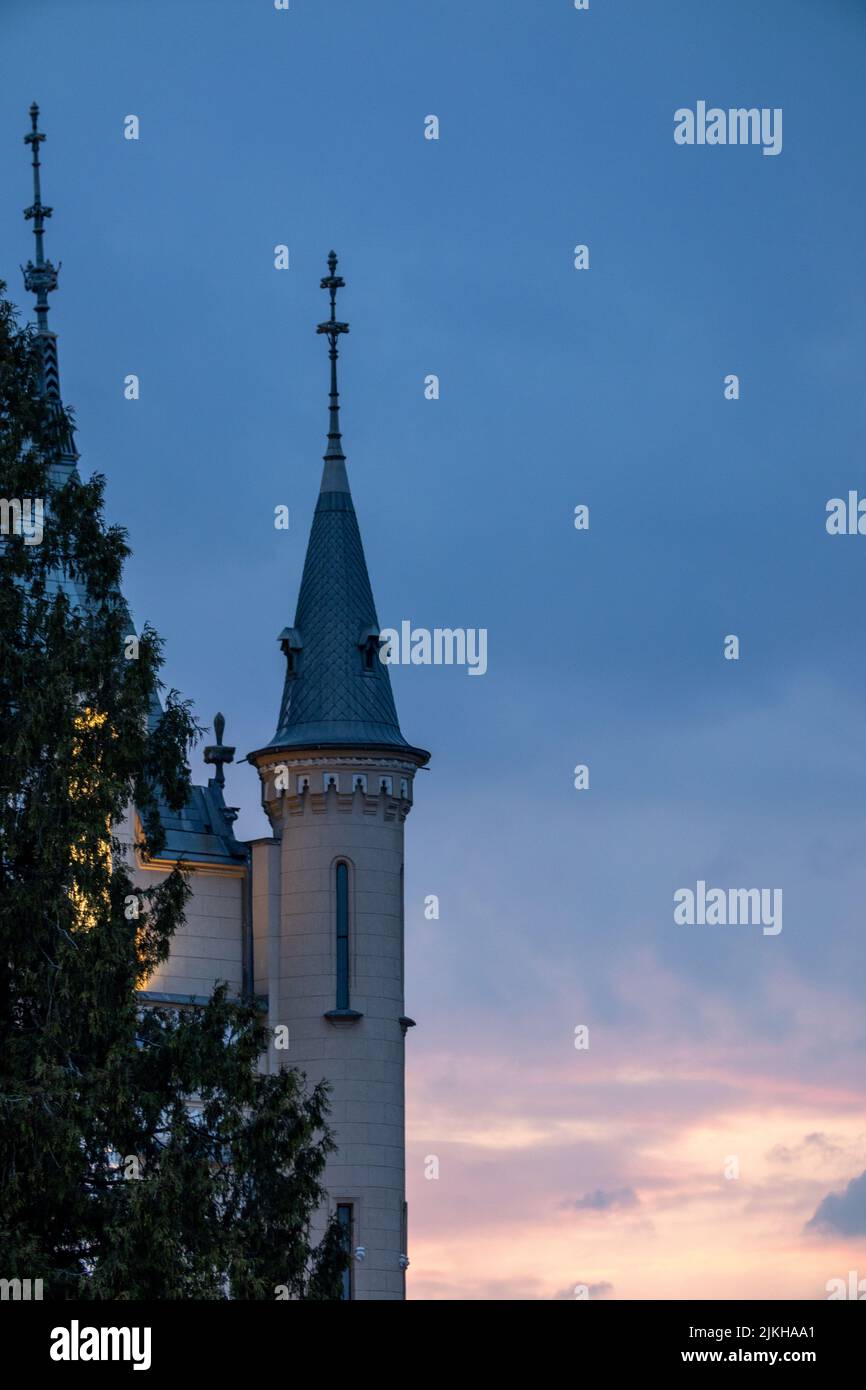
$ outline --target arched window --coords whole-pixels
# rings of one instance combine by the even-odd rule
[[[336,1006],[338,1010],[348,1010],[350,1006],[349,1001],[349,903],[348,866],[344,861],[336,864]]]
[[[352,1300],[354,1296],[353,1269],[354,1212],[352,1203],[338,1203],[336,1210],[343,1247],[349,1258],[342,1277],[341,1300]]]
[[[353,1025],[363,1019],[363,1013],[350,1006],[350,943],[354,947],[350,940],[350,872],[355,873],[349,860],[334,860],[331,865],[334,918],[333,922],[336,966],[335,973],[336,1006],[323,1015],[334,1026]]]

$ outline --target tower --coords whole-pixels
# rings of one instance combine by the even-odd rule
[[[304,1071],[311,1082],[326,1078],[331,1083],[331,1119],[337,1146],[324,1180],[354,1253],[345,1288],[346,1297],[395,1300],[405,1297],[406,1245],[404,1099],[404,1040],[411,1023],[404,1010],[403,896],[404,822],[412,806],[414,776],[430,754],[409,744],[400,731],[387,666],[380,658],[380,631],[342,449],[337,378],[338,342],[349,326],[336,318],[336,293],[344,284],[332,251],[321,286],[330,294],[330,318],[317,327],[329,342],[330,382],[328,441],[294,622],[279,634],[287,668],[277,729],[269,744],[248,756],[258,770],[272,837],[253,842],[252,908],[255,991],[268,994],[269,1026],[289,1028],[289,1049],[270,1055]]]
[[[279,634],[287,666],[276,731],[269,744],[253,753],[272,834],[247,846],[234,837],[236,809],[225,804],[225,769],[236,751],[224,743],[225,721],[219,713],[203,760],[215,770],[205,785],[193,785],[182,809],[159,805],[165,845],[151,856],[141,856],[135,808],[111,831],[124,848],[134,884],[147,890],[165,881],[174,864],[183,863],[191,893],[168,955],[136,995],[138,1005],[195,1010],[207,1005],[215,981],[225,982],[231,998],[254,1000],[280,1037],[263,1066],[291,1065],[331,1084],[331,1120],[338,1146],[324,1176],[331,1206],[337,1210],[354,1257],[343,1292],[360,1300],[404,1298],[406,1253],[404,1109],[404,1039],[413,1021],[405,1016],[403,992],[403,824],[412,804],[414,775],[430,755],[406,742],[399,727],[387,666],[380,658],[381,636],[342,450],[337,379],[338,341],[349,328],[336,317],[336,295],[343,284],[332,252],[322,286],[330,292],[330,317],[317,327],[330,346],[329,438],[294,623]],[[41,200],[39,110],[34,104],[26,143],[32,149],[33,203],[24,213],[33,226],[36,253],[24,268],[25,287],[36,296],[36,336],[41,348],[39,391],[50,401],[59,427],[51,465],[60,484],[77,468],[78,452],[60,395],[56,334],[48,328],[48,301],[60,271],[44,255],[45,222],[52,212]],[[89,599],[66,569],[54,581],[66,589],[73,607],[85,611]]]

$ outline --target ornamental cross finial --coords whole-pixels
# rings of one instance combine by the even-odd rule
[[[336,274],[338,262],[336,254],[332,249],[327,258],[329,274],[321,279],[321,288],[328,290],[330,295],[330,319],[317,325],[317,334],[327,334],[329,345],[329,357],[331,365],[328,444],[325,459],[343,459],[339,418],[339,403],[337,381],[338,338],[340,334],[349,333],[349,324],[336,319],[336,292],[345,285],[344,279]]]
[[[39,106],[34,102],[30,108],[32,130],[24,135],[24,142],[30,145],[32,150],[33,190],[33,204],[24,210],[25,219],[33,221],[33,229],[36,241],[36,261],[22,267],[26,290],[37,295],[36,309],[39,329],[43,331],[47,328],[48,293],[57,287],[59,267],[55,268],[44,256],[44,219],[51,217],[53,209],[43,205],[41,199],[39,145],[47,137],[38,130]]]
[[[48,329],[48,294],[57,288],[60,265],[55,266],[44,256],[44,220],[52,216],[52,208],[42,204],[41,196],[39,146],[47,138],[38,129],[39,107],[35,102],[30,106],[31,129],[24,137],[24,142],[32,147],[33,203],[23,211],[26,220],[32,221],[35,240],[35,262],[31,260],[22,269],[26,291],[36,294],[37,331],[42,341],[44,368],[43,390],[48,397],[59,400],[59,377],[55,339]]]
[[[39,147],[46,137],[38,128],[39,108],[35,101],[30,108],[31,128],[24,137],[24,142],[32,147],[33,203],[23,211],[26,220],[32,221],[35,240],[35,258],[22,267],[25,289],[36,296],[36,311],[37,327],[35,337],[41,351],[39,393],[48,402],[50,415],[56,427],[56,438],[52,450],[55,462],[65,468],[74,467],[78,456],[75,446],[72,424],[63,408],[61,399],[56,335],[48,328],[48,294],[57,288],[60,263],[55,267],[44,255],[44,221],[52,215],[52,208],[43,205],[41,195]]]

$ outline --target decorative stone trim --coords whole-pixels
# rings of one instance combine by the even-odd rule
[[[281,764],[290,767],[309,767],[327,769],[332,767],[377,766],[398,769],[412,773],[419,767],[416,761],[385,753],[380,756],[368,753],[352,753],[340,752],[329,754],[325,752],[305,755],[290,752],[282,755],[275,750],[269,757],[268,761],[262,758],[258,765],[264,769]]]
[[[398,801],[381,793],[373,795],[357,790],[351,793],[330,790],[326,792],[280,792],[269,799],[265,798],[265,808],[282,803],[289,816],[302,816],[308,810],[314,814],[324,814],[329,808],[329,798],[333,797],[338,812],[350,813],[354,810],[357,797],[365,815],[377,817],[381,808],[385,820],[392,821],[399,817],[403,821],[408,816],[412,803],[408,801]]]
[[[161,1006],[184,1007],[203,1007],[210,1003],[210,996],[145,990],[137,990],[134,998],[148,1005]],[[260,1012],[266,1013],[268,1008],[268,995],[252,995],[252,1001]],[[243,996],[238,996],[228,1002],[240,1003],[247,1002]]]
[[[352,1009],[335,1009],[326,1012],[323,1017],[333,1024],[338,1025],[354,1023],[362,1019],[364,1014]]]

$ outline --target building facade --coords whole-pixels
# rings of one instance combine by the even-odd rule
[[[182,813],[163,812],[167,846],[157,860],[143,861],[136,853],[135,811],[120,830],[140,886],[151,887],[180,859],[189,871],[192,893],[184,924],[174,938],[171,955],[142,992],[142,1001],[195,1008],[222,979],[236,996],[256,995],[267,1014],[270,1043],[263,1067],[297,1066],[312,1083],[325,1078],[331,1086],[331,1122],[337,1146],[324,1175],[331,1210],[337,1210],[353,1254],[343,1295],[363,1300],[404,1298],[407,1257],[404,1115],[405,1038],[411,1025],[404,1003],[404,825],[413,803],[415,775],[430,755],[407,742],[399,727],[387,665],[380,660],[380,631],[342,447],[337,372],[339,340],[349,327],[336,317],[336,297],[343,285],[333,251],[321,286],[329,293],[330,317],[317,327],[328,343],[330,366],[329,426],[322,474],[294,619],[278,633],[287,667],[274,733],[247,757],[260,781],[264,834],[250,843],[234,838],[235,811],[224,802],[224,769],[236,751],[223,743],[224,719],[214,719],[215,742],[203,754],[215,772],[205,785],[194,786]],[[35,203],[26,212],[36,236],[36,257],[25,269],[25,287],[36,296],[37,330],[46,364],[44,390],[60,402],[56,339],[48,327],[48,293],[57,286],[57,270],[44,256],[44,224],[51,211],[41,203],[38,110],[34,105],[27,140],[32,152]],[[56,466],[75,469],[78,456],[71,438]],[[268,709],[262,709],[262,738],[269,736]]]

